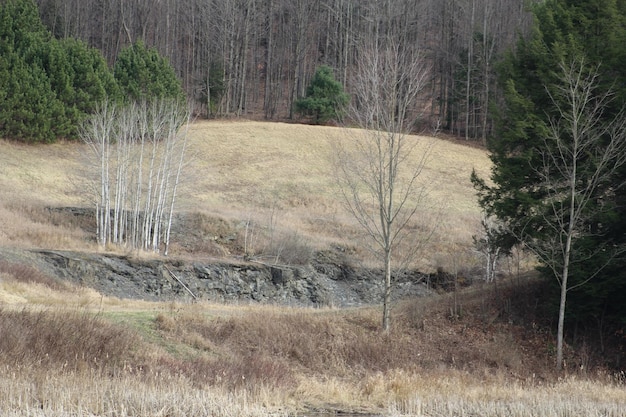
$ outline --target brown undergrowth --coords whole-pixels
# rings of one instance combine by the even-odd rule
[[[0,310],[0,409],[16,415],[48,416],[93,415],[139,416],[232,415],[249,416],[315,410],[367,411],[391,415],[461,415],[473,412],[488,416],[550,415],[547,411],[604,409],[606,416],[618,416],[626,398],[619,378],[597,367],[582,373],[576,363],[576,351],[569,350],[570,366],[568,374],[554,374],[550,335],[540,323],[521,321],[521,317],[533,318],[532,307],[537,287],[529,282],[500,284],[499,288],[467,288],[457,294],[444,294],[398,302],[393,309],[393,329],[387,333],[380,332],[380,312],[374,307],[347,309],[301,309],[271,306],[227,306],[202,304],[119,304],[107,299],[97,308],[25,307]],[[48,288],[51,293],[65,294],[69,303],[76,288]],[[566,390],[581,392],[575,402],[567,402]],[[26,414],[14,413],[27,407],[34,411]]]
[[[499,374],[522,380],[537,378],[548,379],[552,378],[551,353],[549,349],[549,333],[538,327],[516,320],[527,313],[518,310],[525,306],[512,305],[513,294],[504,288],[499,290],[498,299],[493,289],[487,291],[471,288],[458,295],[446,294],[400,302],[394,309],[392,330],[386,333],[380,331],[380,312],[374,307],[339,310],[312,310],[269,308],[257,310],[254,314],[231,315],[224,317],[208,318],[194,312],[158,313],[155,324],[165,337],[196,346],[211,358],[257,357],[259,363],[270,360],[278,367],[282,367],[294,376],[309,375],[323,375],[341,378],[360,378],[366,375],[401,370],[408,372],[418,372],[449,368],[482,376]],[[254,368],[249,368],[249,377],[242,369],[241,378],[256,378]]]

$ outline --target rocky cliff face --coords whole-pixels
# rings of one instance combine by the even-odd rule
[[[32,251],[0,250],[0,259],[16,262],[26,262],[49,275],[93,288],[103,294],[116,297],[160,301],[194,299],[221,302],[248,302],[306,306],[333,306],[342,307],[378,303],[380,299],[380,273],[349,265],[328,253],[318,253],[308,266],[281,266],[250,262],[233,263],[220,261],[188,261],[165,258],[143,259],[116,255],[58,251]],[[396,298],[427,294],[422,275],[417,274],[404,274],[398,281],[395,291]]]

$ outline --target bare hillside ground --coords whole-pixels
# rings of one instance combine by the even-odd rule
[[[364,261],[372,258],[362,244],[360,230],[344,208],[332,162],[334,147],[340,142],[349,147],[355,131],[339,128],[276,123],[229,121],[206,121],[192,124],[189,137],[188,164],[179,194],[178,211],[195,215],[192,230],[179,230],[173,239],[172,255],[242,256],[244,251],[260,255],[274,256],[277,247],[296,241],[315,250],[339,245]],[[89,189],[85,181],[94,172],[83,164],[85,147],[74,143],[65,143],[46,146],[28,146],[0,141],[0,222],[0,243],[28,247],[96,250],[89,232],[89,225],[77,224],[77,219],[46,210],[47,207],[93,207]],[[436,224],[435,232],[415,266],[427,273],[441,266],[448,270],[452,259],[472,258],[472,235],[478,233],[480,214],[469,178],[472,168],[487,177],[490,164],[485,151],[448,141],[422,137],[412,137],[418,144],[413,156],[416,162],[423,152],[429,152],[429,159],[421,178],[429,196],[412,225],[418,233]]]
[[[558,375],[553,370],[553,341],[548,320],[535,306],[540,287],[525,279],[503,280],[498,287],[477,285],[453,295],[443,293],[397,303],[392,310],[392,332],[381,334],[379,307],[309,309],[266,306],[120,300],[46,275],[25,262],[2,261],[0,271],[0,412],[8,416],[135,416],[301,416],[312,411],[368,412],[387,416],[626,416],[625,376],[597,365],[591,351],[568,349],[567,372]],[[337,128],[240,121],[194,123],[190,135],[190,158],[178,208],[187,216],[178,227],[170,257],[243,260],[244,251],[264,260],[289,246],[303,249],[292,253],[292,262],[309,250],[339,248],[365,264],[369,263],[356,226],[344,210],[335,183],[331,160],[334,142],[351,140],[351,134]],[[69,143],[33,147],[0,141],[0,248],[99,251],[93,239],[93,225],[85,218],[57,207],[90,207],[84,180],[89,176],[82,163],[83,146]],[[430,189],[428,203],[413,226],[418,231],[435,221],[439,226],[415,265],[422,270],[474,268],[479,261],[472,248],[472,235],[478,232],[480,214],[468,176],[473,168],[486,177],[490,163],[484,151],[448,141],[419,138],[420,143],[430,144],[431,157],[424,176]],[[153,257],[158,255],[128,253],[124,256]]]
[[[352,246],[360,231],[344,208],[332,162],[333,153],[338,143],[348,146],[354,141],[355,130],[328,127],[256,122],[206,122],[193,125],[192,164],[190,171],[194,173],[192,186],[187,188],[182,207],[216,213],[226,218],[255,219],[263,225],[272,215],[276,216],[276,227],[297,231],[318,247],[333,242]],[[430,155],[425,169],[420,179],[428,192],[428,197],[416,218],[415,230],[435,222],[439,224],[427,251],[422,254],[422,268],[432,269],[448,250],[459,243],[466,249],[471,242],[471,236],[478,232],[479,210],[469,178],[472,168],[486,177],[491,163],[484,151],[446,141],[423,137],[412,137],[418,144],[412,155],[415,165],[425,151]]]

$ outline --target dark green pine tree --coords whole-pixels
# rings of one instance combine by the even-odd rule
[[[76,92],[76,98],[75,105],[83,112],[88,114],[93,112],[97,106],[105,100],[118,101],[121,97],[121,93],[113,74],[102,54],[98,49],[88,47],[82,41],[71,39],[65,39],[63,48],[67,51],[69,62],[74,72],[73,85]]]
[[[3,53],[0,75],[0,85],[2,85],[2,92],[0,96],[0,136],[30,142],[51,142],[55,140],[53,122],[59,119],[59,115],[63,113],[63,104],[56,98],[56,94],[52,91],[49,81],[44,70],[38,66],[26,63],[20,55],[14,52]]]
[[[313,117],[315,123],[325,123],[331,120],[338,120],[344,115],[345,107],[349,101],[349,96],[345,93],[342,85],[339,81],[335,80],[332,68],[325,66],[320,66],[317,69],[312,80],[307,88],[306,96],[296,101],[295,106],[298,113]]]
[[[488,144],[494,166],[491,185],[473,175],[473,181],[479,192],[481,206],[506,224],[511,232],[503,241],[510,247],[523,235],[528,239],[547,239],[545,203],[552,190],[546,189],[537,170],[544,165],[543,154],[551,120],[557,119],[559,115],[553,100],[557,87],[563,83],[558,70],[560,63],[582,58],[590,69],[599,68],[598,88],[596,94],[600,95],[610,90],[614,92],[614,98],[604,110],[603,117],[607,122],[616,118],[626,102],[626,2],[622,0],[547,0],[533,5],[535,23],[532,37],[520,39],[514,51],[509,54],[499,67],[499,82],[505,97],[495,115],[496,129]],[[623,185],[626,181],[626,168],[622,167],[607,182],[600,185],[588,208],[587,233],[576,241],[575,251],[579,254],[594,254],[590,257],[579,256],[570,272],[569,288],[577,288],[568,293],[567,317],[580,323],[596,325],[601,322],[626,323],[626,305],[622,301],[626,295],[626,263],[623,256],[612,250],[626,243],[626,190]],[[588,164],[588,168],[582,167],[580,181],[585,181],[587,170],[593,170],[592,157],[581,162]],[[558,300],[556,280],[550,279],[555,286],[554,298]],[[585,284],[590,275],[595,277]],[[598,253],[597,248],[607,248]]]
[[[70,39],[59,41],[51,37],[40,20],[36,4],[31,0],[9,0],[0,5],[0,60],[2,69],[0,89],[0,135],[30,142],[52,141],[59,137],[76,138],[78,125],[98,104],[107,98],[116,99],[119,95],[116,83],[100,52],[87,46],[82,42]]]
[[[57,118],[63,115],[63,107],[53,91],[47,74],[44,68],[44,60],[42,54],[50,40],[50,36],[41,23],[36,6],[32,0],[7,0],[0,8],[0,59],[2,67],[0,85],[0,135],[31,142],[52,141],[55,137],[52,129],[56,124],[63,125],[65,121]]]
[[[95,49],[89,47],[82,41],[69,38],[62,40],[51,40],[43,54],[44,65],[53,89],[64,106],[64,124],[57,122],[53,132],[58,137],[74,138],[77,134],[77,128],[85,117],[94,111],[98,104],[106,100],[117,100],[120,96],[118,86],[101,53]]]
[[[121,93],[126,100],[137,101],[156,98],[161,99],[174,99],[184,104],[185,95],[180,82],[175,73],[173,68],[167,60],[159,54],[155,48],[147,48],[142,41],[138,41],[122,50],[118,56],[114,68],[114,75],[120,88]]]
[[[41,43],[45,43],[50,39],[50,35],[40,20],[37,7],[33,0],[5,0],[0,6],[0,47],[3,53],[7,47],[11,50],[23,55],[32,48],[38,48]]]

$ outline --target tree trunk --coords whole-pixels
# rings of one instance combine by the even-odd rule
[[[465,126],[465,139],[469,141],[470,135],[470,127],[471,115],[473,111],[471,104],[472,73],[474,48],[473,49],[474,44],[473,35],[475,15],[475,0],[472,0],[471,9],[471,17],[468,32],[467,64],[466,73],[466,92],[465,99],[466,103]]]
[[[391,293],[391,285],[392,281],[391,278],[392,274],[391,255],[391,250],[387,250],[385,253],[385,273],[384,286],[383,309],[383,313],[382,328],[384,332],[388,332],[390,329],[390,315]]]
[[[576,214],[577,180],[578,136],[578,132],[574,130],[573,149],[573,156],[572,165],[569,182],[570,192],[569,218],[567,228],[567,233],[563,257],[563,266],[561,280],[561,288],[559,312],[557,335],[557,359],[556,364],[557,370],[562,370],[563,366],[564,323],[568,284],[569,269],[571,253],[572,237],[575,232]]]
[[[268,0],[266,19],[266,32],[267,44],[265,54],[266,58],[265,60],[264,107],[264,113],[265,119],[270,119],[274,116],[273,107],[272,75],[273,55],[273,0]]]

